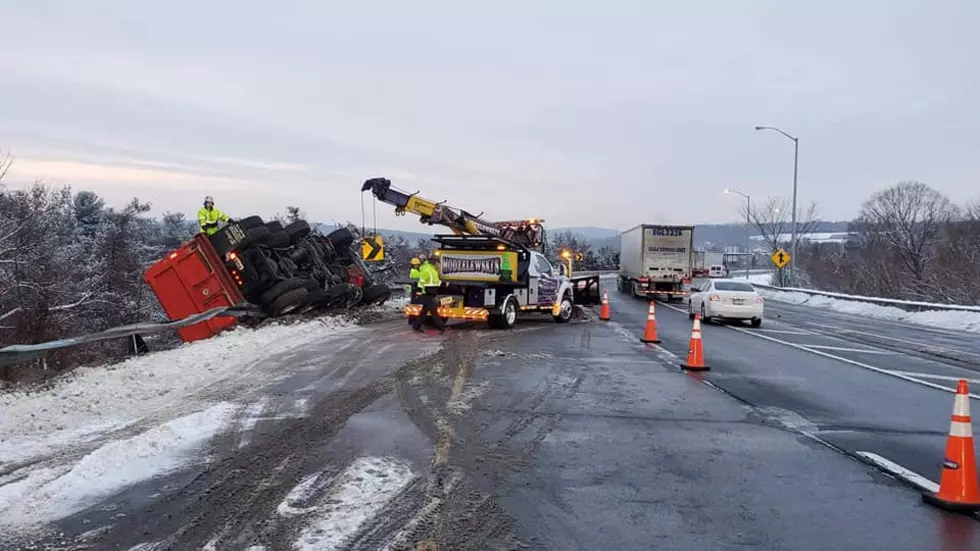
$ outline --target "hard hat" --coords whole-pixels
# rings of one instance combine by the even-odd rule
[[[421,262],[419,258],[417,257],[413,257],[411,260],[411,265],[416,266],[420,264]]]
[[[214,203],[214,200],[212,196],[206,196],[204,200],[205,203]]]

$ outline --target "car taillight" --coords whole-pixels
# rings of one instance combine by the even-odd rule
[[[721,301],[721,297],[717,295],[710,295],[709,300],[713,302],[720,301]]]
[[[764,301],[763,297],[761,296],[757,296],[755,300],[756,303],[763,303]]]

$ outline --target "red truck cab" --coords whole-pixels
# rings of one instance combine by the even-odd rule
[[[150,267],[144,274],[144,279],[157,297],[164,311],[170,320],[177,320],[221,306],[235,306],[245,301],[234,278],[239,277],[234,269],[226,269],[225,260],[220,257],[205,234],[197,234],[194,238]],[[231,316],[220,316],[177,330],[183,342],[190,342],[211,337],[235,325],[238,319]],[[235,261],[234,253],[229,253],[229,261]]]

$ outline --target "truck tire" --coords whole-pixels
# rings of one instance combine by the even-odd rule
[[[271,232],[269,230],[266,226],[259,226],[248,229],[248,234],[253,240],[257,242],[261,242],[265,239],[267,239]]]
[[[264,222],[260,216],[249,216],[237,222],[240,227],[246,230],[249,230],[264,225]]]
[[[378,304],[382,304],[390,298],[391,292],[387,285],[383,284],[377,284],[366,287],[363,291],[362,303],[366,305]]]
[[[270,233],[274,234],[280,232],[284,230],[282,223],[276,220],[266,223],[265,225],[270,231]]]
[[[330,233],[327,237],[336,249],[349,249],[354,241],[354,237],[350,230],[346,228],[341,228]]]
[[[271,317],[277,317],[294,312],[303,308],[307,303],[310,293],[303,287],[299,287],[286,292],[275,299],[268,307],[268,312]]]
[[[273,249],[278,249],[290,246],[292,242],[288,234],[284,231],[280,231],[273,233],[259,243]]]
[[[554,321],[558,323],[566,323],[571,320],[573,312],[573,306],[571,298],[567,292],[562,296],[560,304],[560,310],[558,315],[553,315]]]
[[[305,286],[308,280],[301,278],[290,278],[277,283],[261,294],[261,300],[263,305],[269,305],[280,296],[289,291],[299,288],[306,288]]]
[[[305,220],[298,220],[284,227],[284,230],[289,236],[293,243],[307,236],[312,231],[310,226]]]
[[[508,296],[501,306],[501,314],[491,315],[488,319],[490,326],[499,329],[511,329],[516,324],[517,312],[518,311],[516,299],[512,296]]]

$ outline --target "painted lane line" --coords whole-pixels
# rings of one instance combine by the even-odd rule
[[[825,345],[804,344],[807,348],[822,349],[843,352],[850,352],[874,354],[889,355],[893,355],[897,353],[893,351],[859,348],[845,347]]]
[[[774,342],[813,354],[859,367],[875,372],[907,381],[916,384],[950,393],[955,393],[956,389],[918,379],[896,372],[828,353],[819,350],[807,348],[805,345],[801,345],[782,340],[742,328],[726,325],[722,327],[749,335],[757,338]],[[683,313],[687,312],[666,304],[663,305],[667,307]],[[980,399],[980,396],[972,393],[968,395],[974,399]]]
[[[896,370],[891,370],[895,373],[917,378],[940,380],[955,382],[963,379],[972,384],[980,384],[980,379],[972,379],[961,377],[942,375],[927,373],[915,372]]]
[[[780,334],[799,335],[814,335],[813,332],[798,330],[788,330],[766,329],[761,329],[761,328],[757,330],[768,333]]]
[[[803,322],[809,325],[821,327],[833,330],[839,332],[852,333],[871,336],[876,338],[888,340],[930,349],[949,350],[971,356],[980,357],[980,354],[978,354],[957,348],[924,343],[921,342],[863,331],[813,322]]]
[[[877,454],[864,451],[858,451],[854,453],[867,462],[888,473],[918,488],[923,491],[931,493],[937,493],[940,488],[939,484],[915,472],[885,458]]]
[[[764,335],[754,333],[745,329],[729,326],[725,326],[732,330],[740,332],[761,339],[768,340],[811,353],[816,355],[846,363],[872,371],[883,374],[917,384],[950,393],[955,393],[956,389],[907,376],[890,370],[878,367],[814,349],[810,349],[805,346],[792,343]],[[980,399],[980,396],[972,393],[968,395],[974,399]]]

